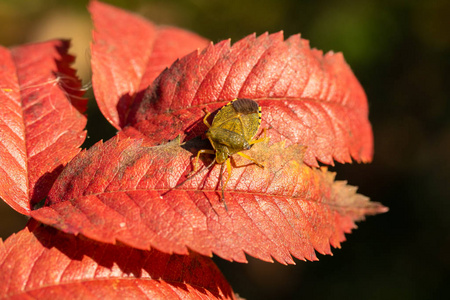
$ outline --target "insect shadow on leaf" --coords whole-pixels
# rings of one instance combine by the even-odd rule
[[[214,149],[205,149],[199,150],[194,161],[194,168],[186,180],[189,180],[199,173],[199,160],[201,154],[215,154],[215,159],[205,168],[208,169],[216,163],[221,164],[220,175],[220,179],[222,194],[222,200],[226,209],[226,205],[224,191],[231,176],[232,170],[230,159],[232,155],[237,154],[251,161],[259,167],[264,168],[264,166],[254,159],[241,151],[250,149],[252,145],[266,140],[264,129],[264,138],[257,139],[253,139],[259,129],[261,122],[261,108],[254,100],[243,98],[233,100],[221,108],[214,118],[212,124],[209,124],[207,118],[212,114],[205,110],[206,115],[203,119],[204,124],[208,127],[206,135],[211,144]],[[224,167],[226,165],[228,176],[225,182],[223,182]],[[182,186],[186,181],[176,186]]]

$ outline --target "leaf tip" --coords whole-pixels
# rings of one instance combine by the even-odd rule
[[[282,30],[279,31],[272,34],[269,35],[275,38],[275,39],[284,40],[284,31]],[[265,33],[268,34],[268,32]]]
[[[385,213],[389,212],[389,207],[383,206],[381,203],[380,206],[378,210],[378,213]]]

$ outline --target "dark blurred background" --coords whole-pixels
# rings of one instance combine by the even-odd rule
[[[365,165],[337,165],[338,179],[347,179],[350,184],[359,186],[359,192],[391,208],[387,214],[367,218],[348,238],[341,249],[334,250],[334,256],[320,256],[320,262],[297,262],[296,267],[261,262],[249,257],[249,264],[228,263],[216,257],[215,260],[240,297],[252,299],[443,299],[450,283],[450,109],[449,103],[450,89],[449,75],[450,65],[450,1],[402,0],[380,1],[337,0],[333,1],[304,0],[242,0],[236,1],[202,0],[106,1],[107,2],[138,13],[160,24],[176,25],[198,33],[216,42],[228,38],[236,41],[251,33],[284,31],[286,37],[299,32],[312,46],[325,51],[341,51],[365,89],[370,103],[370,115],[375,137],[375,155],[373,163]],[[71,38],[73,42],[73,53],[77,55],[76,67],[85,84],[89,83],[89,47],[91,24],[86,8],[87,1],[28,0],[0,1],[0,44],[7,46],[56,38]],[[90,102],[87,147],[101,139],[107,139],[115,133],[95,108],[94,102]],[[0,234],[3,239],[23,228],[27,219],[16,213],[5,204],[0,203]]]

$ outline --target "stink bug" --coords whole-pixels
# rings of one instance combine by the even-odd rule
[[[261,120],[261,107],[254,101],[250,99],[243,99],[236,99],[223,106],[215,116],[211,125],[208,123],[207,118],[212,114],[206,111],[203,121],[208,128],[206,135],[211,143],[214,150],[204,149],[198,151],[194,168],[196,171],[199,157],[202,153],[215,154],[215,162],[222,165],[220,173],[222,186],[222,198],[224,201],[224,190],[231,175],[231,167],[230,158],[233,154],[237,154],[251,161],[263,169],[265,167],[249,156],[240,151],[250,149],[251,145],[265,140],[265,138],[253,140],[260,126]],[[229,174],[224,185],[223,183],[223,167],[225,163]]]

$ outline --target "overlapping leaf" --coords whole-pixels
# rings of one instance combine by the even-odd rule
[[[204,39],[178,29],[167,30],[158,28],[139,17],[94,1],[90,8],[96,29],[92,50],[93,56],[93,84],[97,100],[102,111],[114,126],[121,128],[129,124],[151,138],[156,145],[169,140],[181,133],[188,133],[188,138],[196,136],[205,129],[199,121],[204,114],[202,109],[215,110],[234,98],[245,97],[257,100],[263,107],[263,125],[273,129],[269,134],[273,141],[286,140],[290,143],[298,143],[309,146],[305,155],[306,164],[318,166],[316,159],[327,164],[333,164],[333,159],[343,163],[353,159],[364,162],[371,161],[373,153],[373,137],[368,117],[367,100],[363,90],[341,54],[328,53],[324,55],[319,51],[309,48],[308,42],[295,35],[284,41],[281,33],[256,37],[252,35],[230,46],[228,41],[209,46],[201,52],[195,52],[176,62],[153,83],[143,97],[143,91],[161,71],[178,57],[206,44]],[[127,116],[132,103],[135,107],[133,114]]]
[[[310,48],[307,41],[295,35],[284,41],[282,32],[269,35],[249,36],[231,46],[228,41],[209,46],[201,52],[194,52],[173,64],[170,69],[164,71],[149,88],[141,102],[136,104],[128,120],[136,129],[148,136],[157,144],[173,138],[182,132],[188,134],[188,139],[206,130],[201,120],[204,115],[203,108],[213,112],[234,98],[250,98],[255,100],[263,107],[262,127],[271,128],[268,133],[272,141],[287,140],[289,144],[298,143],[308,147],[305,154],[305,162],[312,166],[318,166],[316,159],[327,164],[333,164],[333,159],[342,162],[351,162],[351,158],[365,162],[372,160],[373,142],[371,127],[368,118],[368,108],[365,93],[341,54],[329,53],[323,56],[321,52]]]
[[[11,236],[4,242],[0,241],[0,299],[150,299],[235,299],[232,290],[218,269],[210,259],[196,254],[185,256],[164,254],[156,250],[146,251],[134,249],[121,245],[108,245],[66,234],[51,228],[31,226],[36,229],[26,228],[20,232]]]
[[[119,129],[124,126],[124,122],[129,109],[139,91],[145,90],[162,71],[177,59],[191,52],[196,49],[205,47],[208,41],[193,33],[177,28],[156,26],[150,22],[123,10],[93,0],[89,7],[95,27],[93,34],[93,43],[91,48],[92,58],[93,86],[97,102],[102,112],[112,125]]]
[[[79,152],[79,146],[83,143],[86,134],[83,130],[86,124],[86,119],[83,113],[86,108],[87,100],[82,98],[81,83],[70,66],[74,58],[66,53],[70,42],[57,40],[36,44],[32,44],[9,49],[0,47],[0,111],[0,197],[17,211],[24,214],[29,214],[30,206],[44,198],[47,194],[54,180],[61,171],[63,165]]]
[[[334,181],[334,175],[324,169],[312,169],[303,163],[304,147],[295,145],[286,147],[280,142],[269,147],[266,143],[257,143],[247,153],[266,166],[263,170],[243,159],[235,158],[235,166],[248,165],[234,168],[225,192],[227,211],[220,197],[219,176],[220,165],[209,171],[204,170],[185,182],[186,176],[191,170],[191,156],[199,149],[196,141],[180,146],[178,139],[161,146],[149,147],[141,140],[115,138],[105,143],[99,143],[87,151],[81,152],[66,168],[49,194],[47,206],[33,212],[32,216],[45,223],[56,227],[66,232],[84,235],[95,240],[110,243],[119,241],[140,249],[156,248],[164,252],[183,254],[188,253],[188,248],[205,255],[217,254],[225,259],[246,262],[245,253],[266,261],[276,260],[282,263],[293,263],[291,255],[301,259],[316,260],[315,250],[324,254],[331,254],[330,245],[339,248],[345,234],[355,227],[354,223],[368,215],[387,211],[381,204],[371,202],[365,197],[356,193],[356,188]]]

